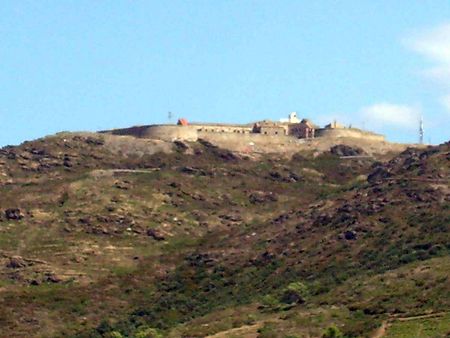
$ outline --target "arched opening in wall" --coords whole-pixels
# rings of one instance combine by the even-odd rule
[[[266,135],[269,133],[265,132],[263,133]]]
[[[278,131],[275,131],[275,134],[278,135]]]

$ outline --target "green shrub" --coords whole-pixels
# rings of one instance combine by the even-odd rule
[[[106,335],[107,338],[123,338],[123,336],[120,332],[116,331],[113,331],[107,334]]]
[[[261,300],[261,308],[268,310],[275,310],[279,308],[280,304],[277,298],[272,295],[268,294],[268,295],[263,296]]]
[[[135,334],[135,338],[163,338],[163,336],[155,329],[149,327],[143,326],[145,327],[140,327],[136,333]]]
[[[322,338],[343,338],[344,336],[342,332],[335,326],[329,326],[324,332],[322,336]]]
[[[287,304],[291,304],[296,303],[300,304],[304,303],[309,295],[309,291],[307,286],[304,284],[300,282],[293,282],[288,285],[283,291],[283,293],[281,299],[282,302]]]
[[[249,314],[245,320],[244,323],[246,325],[251,325],[255,324],[256,320],[256,318],[253,314]]]

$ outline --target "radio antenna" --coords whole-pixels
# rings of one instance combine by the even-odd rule
[[[423,120],[423,116],[420,117],[419,128],[419,144],[423,144],[424,140],[424,131]]]

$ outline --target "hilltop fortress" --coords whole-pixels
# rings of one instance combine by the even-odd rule
[[[166,141],[197,141],[199,138],[214,141],[227,140],[232,143],[235,142],[244,142],[248,141],[249,145],[254,141],[277,144],[284,143],[303,143],[314,140],[318,141],[323,138],[332,139],[346,138],[363,139],[367,141],[385,141],[384,136],[379,134],[355,128],[343,126],[335,121],[323,127],[319,127],[307,119],[299,119],[296,112],[291,112],[287,119],[282,119],[279,121],[264,120],[247,124],[198,123],[190,123],[184,119],[179,119],[177,124],[154,125],[138,126],[128,128],[111,130],[102,132],[117,135],[127,135],[139,138],[145,138]]]

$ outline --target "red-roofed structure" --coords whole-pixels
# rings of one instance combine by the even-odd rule
[[[177,123],[177,125],[183,126],[187,126],[188,125],[188,121],[186,119],[182,118],[180,118]]]

